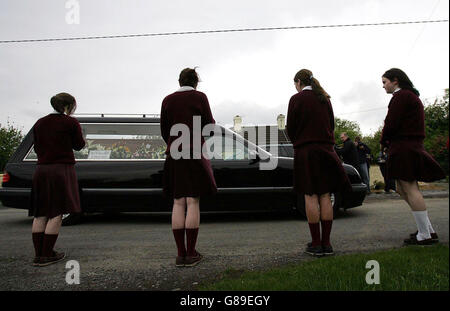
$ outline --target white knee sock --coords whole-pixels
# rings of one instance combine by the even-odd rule
[[[424,211],[412,211],[414,217],[418,228],[417,240],[420,241],[431,238],[430,231],[430,221],[429,221],[427,212],[426,210]]]
[[[430,232],[431,233],[435,233],[435,231],[432,226],[430,221],[428,215],[427,216],[428,224]]]

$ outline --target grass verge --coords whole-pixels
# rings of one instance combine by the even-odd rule
[[[432,246],[412,246],[366,254],[356,254],[319,258],[314,260],[260,272],[239,272],[235,270],[228,270],[221,279],[214,283],[202,285],[199,290],[218,290],[279,291],[369,291],[378,290],[391,291],[434,290],[449,290],[449,249],[448,245],[437,244]],[[366,283],[366,275],[371,269],[366,267],[368,260],[375,260],[379,263],[380,271],[380,284],[370,285]]]

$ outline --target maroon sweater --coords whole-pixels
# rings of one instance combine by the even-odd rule
[[[212,115],[207,97],[204,93],[194,90],[190,90],[191,91],[176,92],[163,99],[161,110],[161,119],[160,123],[162,136],[167,145],[166,154],[170,154],[170,147],[173,141],[180,137],[181,133],[176,136],[170,136],[170,130],[174,124],[184,124],[188,126],[190,133],[190,150],[193,150],[192,140],[193,142],[193,116],[201,116],[201,130],[207,124],[215,124],[215,121]],[[204,140],[203,136],[201,136],[201,146],[203,146]]]
[[[416,140],[423,140],[425,137],[424,108],[422,103],[418,96],[411,91],[403,89],[394,93],[388,107],[388,112],[384,122],[384,129],[383,127],[380,143],[383,145],[388,146],[392,141],[409,139]]]
[[[75,118],[62,114],[50,114],[38,120],[33,127],[34,145],[34,149],[38,158],[37,164],[55,164],[59,163],[70,164],[75,164],[74,154],[72,149],[80,150],[85,146],[85,142],[82,133],[81,127],[79,123]]]
[[[319,143],[334,144],[334,115],[331,103],[329,101],[326,103],[320,102],[316,95],[310,90],[304,90],[292,96],[289,103],[287,118],[287,131],[294,148],[298,148],[303,145],[309,143]]]

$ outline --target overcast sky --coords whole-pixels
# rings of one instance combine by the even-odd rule
[[[388,68],[397,67],[404,70],[419,90],[423,100],[441,96],[449,84],[449,23],[287,30],[93,40],[0,44],[0,122],[3,126],[8,119],[26,133],[38,118],[52,111],[49,100],[52,95],[64,91],[76,96],[79,113],[159,113],[162,99],[178,88],[178,75],[183,68],[197,66],[202,81],[198,89],[207,94],[216,122],[230,126],[235,115],[241,115],[245,124],[276,124],[276,116],[281,113],[286,114],[289,98],[296,93],[292,77],[302,68],[310,69],[330,95],[336,116],[358,122],[364,134],[370,134],[383,124],[390,96],[382,89],[381,76]],[[321,25],[448,19],[449,0],[318,0],[314,1],[292,0],[265,1],[261,0],[193,0],[189,1],[173,0],[78,0],[80,7],[79,24],[68,24],[66,18],[70,10],[65,7],[67,0],[0,0],[0,40],[52,38],[247,28]]]

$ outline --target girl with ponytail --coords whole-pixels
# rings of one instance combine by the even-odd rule
[[[32,238],[35,251],[34,266],[46,266],[58,262],[65,258],[65,253],[55,251],[54,247],[57,240],[62,222],[62,214],[81,213],[78,181],[74,166],[76,161],[72,150],[81,150],[85,145],[85,141],[79,121],[72,116],[77,106],[75,98],[67,93],[59,93],[51,98],[50,103],[55,111],[38,120],[33,127],[33,137],[34,147],[38,160],[32,179],[31,200],[29,211],[29,216],[34,216],[32,227]]]
[[[292,96],[289,103],[287,118],[287,130],[294,147],[294,189],[298,194],[300,203],[304,200],[306,212],[312,238],[312,242],[307,245],[305,252],[313,256],[332,255],[333,251],[330,241],[330,236],[333,219],[333,210],[330,193],[351,192],[351,186],[342,164],[334,149],[334,116],[329,94],[323,88],[310,70],[302,69],[294,76],[294,82],[298,93]]]

